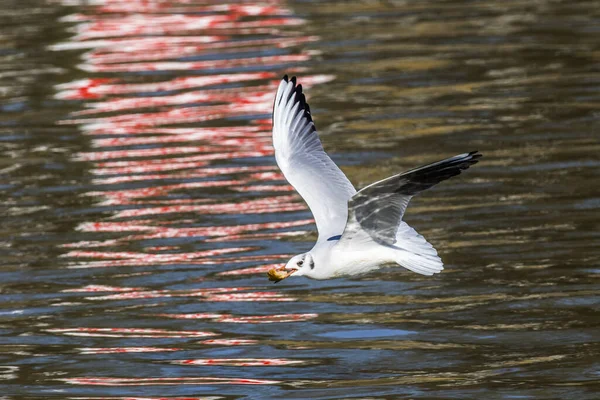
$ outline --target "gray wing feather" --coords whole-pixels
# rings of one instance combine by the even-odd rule
[[[355,194],[349,201],[349,217],[347,227],[342,238],[355,236],[356,232],[352,232],[359,226],[375,241],[384,245],[393,245],[396,240],[396,234],[400,223],[410,200],[414,195],[433,186],[438,183],[457,175],[477,162],[481,155],[476,151],[455,156],[441,161],[426,165],[379,181],[364,188]],[[351,225],[354,229],[348,229]]]

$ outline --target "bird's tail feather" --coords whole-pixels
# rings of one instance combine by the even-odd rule
[[[411,253],[403,250],[396,251],[396,262],[400,265],[414,272],[424,275],[430,276],[443,270],[443,264],[441,260],[438,256],[428,256]]]
[[[395,250],[395,261],[400,265],[414,272],[424,275],[432,275],[443,270],[443,263],[436,251],[430,243],[426,241],[424,237],[418,233],[406,223],[401,222],[396,235],[396,242],[393,246],[399,250]]]

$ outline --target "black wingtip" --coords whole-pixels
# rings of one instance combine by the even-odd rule
[[[483,155],[477,150],[473,151],[470,151],[468,154],[469,158],[470,156],[469,165],[476,164]]]
[[[478,151],[473,151],[465,153],[443,160],[410,170],[396,176],[404,179],[400,187],[394,190],[397,193],[412,196],[437,184],[438,183],[457,175],[461,174],[462,171],[469,169],[469,167],[477,163],[482,156]]]
[[[311,132],[317,131],[312,118],[310,107],[307,102],[305,94],[303,92],[303,88],[301,84],[297,84],[297,77],[293,75],[290,79],[286,73],[281,79],[287,83],[292,82],[293,88],[289,94],[288,100],[294,96],[297,102],[300,103],[300,109],[303,110],[305,116],[308,122],[313,124],[312,127]]]
[[[456,160],[452,162],[451,159],[441,161],[442,164],[452,165],[456,167],[460,170],[466,170],[472,165],[476,164],[483,155],[476,150],[475,151],[471,151],[461,158]],[[449,161],[449,163],[445,163],[445,161]]]

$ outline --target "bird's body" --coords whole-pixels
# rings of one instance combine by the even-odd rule
[[[273,141],[277,163],[288,181],[293,185],[309,206],[315,218],[319,234],[316,244],[309,252],[292,257],[285,267],[285,272],[269,274],[271,280],[279,281],[290,276],[305,276],[315,279],[328,279],[348,275],[359,275],[378,268],[385,264],[395,263],[420,274],[431,275],[443,270],[443,264],[432,245],[401,219],[412,196],[444,180],[456,175],[476,162],[481,155],[476,152],[465,153],[393,176],[371,184],[357,192],[351,183],[324,151],[316,131],[301,85],[296,85],[295,77],[288,81],[287,74],[280,83],[274,104],[273,117]]]
[[[317,242],[313,248],[309,252],[315,263],[315,268],[303,274],[306,276],[315,279],[329,279],[348,275],[350,276],[363,274],[375,269],[384,264],[394,262],[394,250],[371,241],[368,241],[363,243],[359,243],[354,246],[344,244],[321,242]]]
[[[443,265],[434,248],[420,235],[405,222],[401,222],[397,241],[390,245],[381,245],[367,235],[356,236],[351,240],[328,242],[318,241],[309,253],[315,262],[315,268],[304,273],[305,276],[315,279],[327,279],[336,277],[360,275],[379,268],[387,264],[399,264],[409,269],[424,275],[431,275],[442,270]]]

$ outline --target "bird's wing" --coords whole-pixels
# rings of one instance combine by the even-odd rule
[[[324,151],[312,119],[309,106],[302,91],[302,85],[296,85],[296,77],[289,79],[286,74],[281,81],[275,99],[273,113],[273,142],[277,164],[290,184],[296,189],[306,202],[314,215],[319,233],[319,242],[342,233],[346,224],[348,211],[348,200],[357,192],[344,174]]]
[[[349,200],[349,216],[347,226],[340,241],[345,241],[356,237],[360,237],[359,230],[366,232],[374,241],[389,246],[396,244],[396,235],[405,211],[412,196],[458,174],[477,162],[481,155],[476,150],[430,164],[390,177],[372,184],[360,190]]]

